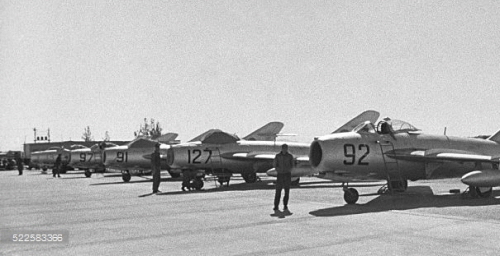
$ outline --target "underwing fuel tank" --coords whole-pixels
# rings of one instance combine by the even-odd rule
[[[461,179],[461,181],[465,184],[470,186],[481,187],[493,187],[500,186],[500,170],[492,169],[487,169],[485,170],[476,170],[468,173],[464,175]]]
[[[310,167],[302,166],[304,167],[294,167],[291,169],[291,173],[292,177],[300,177],[314,174],[316,172]],[[273,177],[277,177],[277,172],[274,167],[266,172],[267,175]]]

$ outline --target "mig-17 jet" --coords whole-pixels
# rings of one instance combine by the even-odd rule
[[[104,150],[103,159],[104,166],[110,171],[115,170],[119,170],[122,174],[123,181],[128,182],[131,178],[131,174],[143,174],[151,171],[151,155],[154,151],[156,143],[160,143],[160,154],[165,156],[171,144],[176,144],[175,138],[179,135],[176,133],[168,133],[163,135],[157,139],[153,140],[141,137],[137,138],[126,145],[113,147],[109,147]],[[175,178],[180,176],[180,174],[171,172],[165,161],[161,161],[161,170],[169,170],[170,175]]]
[[[80,146],[77,148],[72,148],[69,153],[70,154],[68,166],[84,170],[85,177],[91,177],[92,172],[105,172],[106,169],[104,165],[103,158],[104,149],[111,147],[117,147],[118,145],[106,141],[96,144],[91,147]]]
[[[76,149],[84,146],[80,145],[72,145],[70,149],[66,149],[62,147],[52,147],[46,150],[33,152],[31,154],[31,163],[41,169],[45,172],[48,168],[52,169],[55,163],[57,156],[61,153],[61,168],[60,172],[65,173],[69,169],[68,164],[69,164],[70,156],[71,149]]]
[[[386,180],[388,184],[384,187],[386,191],[406,191],[409,180],[413,181],[421,179],[452,177],[461,177],[461,181],[468,186],[467,193],[475,197],[489,197],[492,192],[492,187],[500,186],[500,172],[498,168],[500,152],[500,131],[485,139],[475,138],[466,138],[443,135],[435,135],[425,134],[407,122],[386,118],[375,125],[371,121],[363,122],[350,132],[338,133],[318,137],[311,144],[309,157],[312,167],[320,173],[323,178],[343,183],[344,199],[349,205],[357,202],[359,195],[357,190],[349,186],[349,182]]]
[[[240,173],[247,183],[253,183],[258,179],[256,172],[265,172],[271,168],[267,161],[254,161],[260,158],[259,151],[273,152],[281,146],[282,142],[276,142],[276,137],[283,127],[283,123],[279,122],[270,122],[241,139],[238,136],[224,132],[218,129],[212,129],[205,132],[188,142],[174,145],[167,151],[167,163],[173,172],[182,173],[184,177],[192,177],[190,183],[192,188],[200,190],[203,186],[203,182],[202,178],[207,172],[217,176],[219,184],[228,183],[233,173]],[[303,151],[307,153],[307,144]]]

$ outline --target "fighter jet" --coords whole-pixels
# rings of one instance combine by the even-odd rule
[[[49,168],[53,168],[58,154],[61,154],[61,163],[62,167],[60,172],[65,173],[69,169],[68,165],[70,157],[70,150],[75,149],[83,146],[79,145],[74,145],[69,149],[58,147],[52,147],[46,150],[33,152],[31,154],[31,163],[32,163],[39,168],[44,172]]]
[[[282,122],[270,122],[262,127],[241,139],[238,136],[224,132],[218,129],[211,129],[186,143],[174,145],[167,151],[167,163],[173,171],[192,177],[192,187],[199,190],[203,187],[203,181],[201,178],[207,173],[215,175],[221,185],[229,182],[233,173],[240,173],[247,183],[252,183],[257,181],[257,172],[264,172],[273,167],[267,159],[267,155],[262,155],[261,152],[277,152],[283,143],[275,141],[277,135],[284,126]],[[294,147],[290,148],[291,153],[307,154],[308,145],[303,144],[300,152],[296,152]]]
[[[167,133],[156,140],[152,140],[148,138],[144,138],[140,137],[123,146],[109,147],[104,150],[103,159],[104,165],[109,171],[118,170],[122,173],[122,178],[124,182],[129,182],[131,178],[131,174],[143,174],[151,171],[151,163],[150,156],[154,151],[156,143],[160,143],[160,155],[166,155],[167,151],[170,147],[170,144],[179,143],[174,139],[179,135],[176,133]],[[163,170],[169,170],[170,175],[173,177],[179,177],[181,174],[170,172],[170,169],[166,163],[166,161],[162,161],[161,168]]]
[[[89,148],[87,147],[78,145],[79,147],[70,149],[69,155],[70,154],[68,166],[75,168],[81,169],[85,171],[84,173],[87,178],[91,177],[92,172],[105,172],[105,167],[103,161],[103,153],[105,148],[113,147],[117,147],[118,145],[108,142],[101,142],[100,144],[96,144]]]
[[[387,118],[381,121],[375,126],[371,121],[364,122],[350,132],[331,134],[317,138],[311,143],[310,152],[310,163],[324,178],[343,183],[344,199],[349,205],[357,202],[359,195],[357,190],[349,186],[349,182],[386,180],[387,184],[383,189],[390,192],[407,190],[408,180],[414,180],[448,177],[462,177],[460,181],[469,186],[466,193],[476,197],[489,197],[492,192],[492,187],[500,186],[500,172],[498,168],[500,152],[500,131],[486,139],[474,138],[465,138],[442,135],[433,135],[425,134],[407,122]]]

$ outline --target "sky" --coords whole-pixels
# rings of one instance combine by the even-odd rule
[[[500,127],[500,1],[399,1],[300,1],[250,1],[82,0],[69,1],[49,0],[0,0],[0,150],[22,150],[22,143],[33,143],[34,129],[51,131],[51,141],[80,140],[87,125],[96,140],[103,139],[107,131],[112,140],[132,140],[144,118],[157,120],[165,132],[178,132],[180,141],[186,141],[211,128],[218,128],[242,137],[271,121],[282,121],[285,125],[282,132],[299,134],[286,140],[311,142],[315,136],[328,134],[362,111],[369,109],[380,111],[382,117],[405,120],[427,133],[442,134],[446,126],[448,135],[471,136],[495,133]]]

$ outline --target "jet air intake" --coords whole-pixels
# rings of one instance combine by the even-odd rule
[[[172,148],[169,148],[167,151],[167,164],[170,168],[173,165],[174,161],[174,152]]]
[[[318,141],[313,141],[310,148],[310,152],[309,156],[311,165],[315,168],[316,167],[318,167],[321,162],[323,156],[323,152],[321,146]]]

